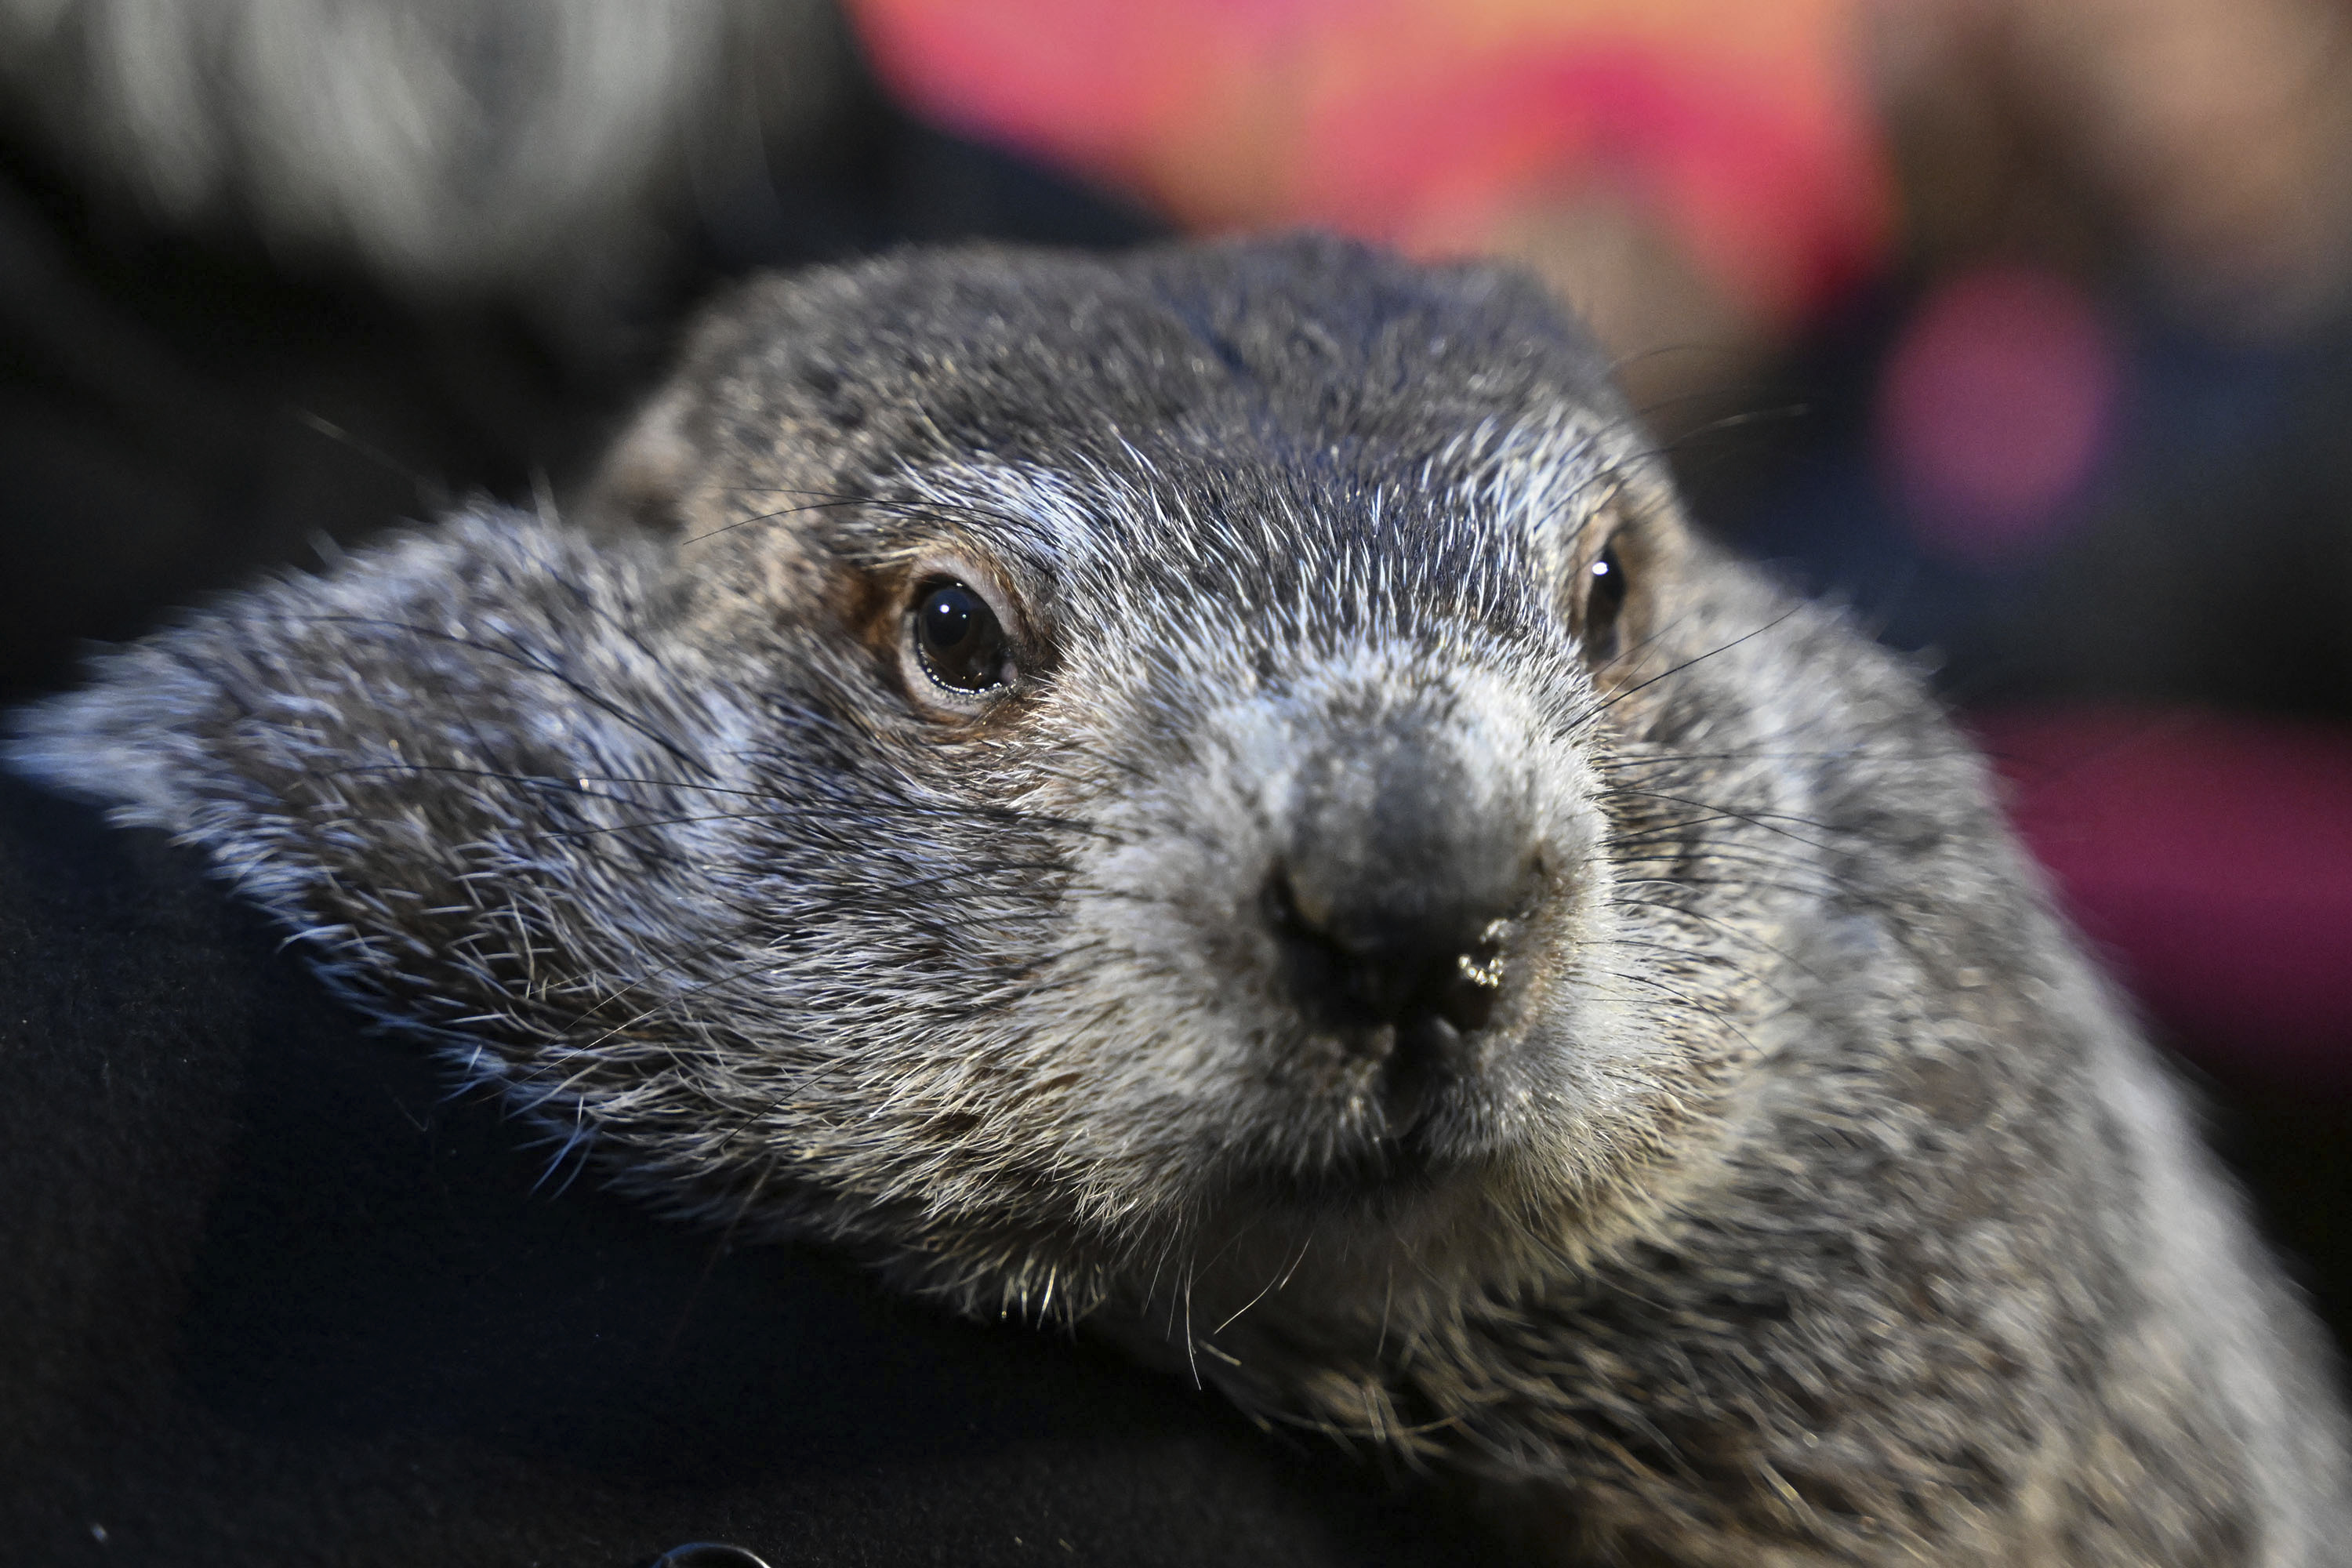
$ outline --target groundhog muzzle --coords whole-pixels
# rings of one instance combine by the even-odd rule
[[[1985,769],[1904,664],[1693,534],[1591,342],[1531,282],[1481,266],[1423,269],[1333,241],[1293,238],[1089,258],[992,248],[916,254],[752,284],[716,307],[566,519],[477,506],[310,575],[281,575],[96,662],[89,687],[20,717],[17,768],[194,843],[362,1009],[425,1040],[615,1183],[688,1219],[838,1246],[954,1310],[1082,1322],[1223,1390],[1264,1421],[1327,1431],[1475,1489],[1517,1561],[1633,1564],[2334,1563],[2352,1521],[2334,1366],[2143,1044],[2000,820]]]

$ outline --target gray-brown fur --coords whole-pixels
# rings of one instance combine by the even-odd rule
[[[1589,344],[1529,284],[1479,268],[1428,271],[1307,239],[1085,259],[988,250],[911,256],[752,286],[714,311],[572,526],[488,508],[232,598],[101,662],[91,688],[25,716],[16,764],[200,844],[366,1007],[417,1029],[617,1182],[738,1235],[824,1237],[961,1310],[1085,1320],[1228,1391],[1249,1410],[1466,1478],[1528,1562],[2309,1564],[2336,1559],[2351,1514],[2332,1363],[2186,1123],[2179,1100],[1999,823],[1984,769],[1898,662],[1687,534]],[[1348,910],[1454,886],[1487,859],[1519,878],[1477,1025],[1363,1025],[1316,988],[1325,883]],[[948,570],[1016,619],[1009,689],[958,698],[908,653],[909,593]],[[1584,586],[1603,545],[1631,589],[1610,651]],[[1306,915],[1269,913],[1268,888],[1289,877]]]

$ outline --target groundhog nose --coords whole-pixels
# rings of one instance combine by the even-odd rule
[[[1295,810],[1287,847],[1267,881],[1265,910],[1284,954],[1289,988],[1302,1011],[1322,1025],[1393,1043],[1430,1033],[1471,1032],[1489,1022],[1503,983],[1502,940],[1507,921],[1529,901],[1541,863],[1523,813],[1449,757],[1403,745],[1313,770]]]
[[[1270,922],[1283,951],[1286,984],[1302,1012],[1327,1026],[1360,1034],[1388,1026],[1422,1030],[1433,1024],[1467,1034],[1489,1022],[1502,984],[1502,935],[1511,903],[1501,900],[1391,901],[1334,905],[1300,889],[1300,879],[1285,868],[1270,882],[1266,900]]]

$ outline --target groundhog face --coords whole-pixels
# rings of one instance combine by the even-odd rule
[[[800,737],[751,753],[739,790],[797,805],[788,818],[740,824],[730,854],[779,879],[772,951],[798,996],[853,997],[881,1039],[838,1028],[839,1006],[809,1015],[806,1045],[829,1074],[888,1065],[887,1104],[921,1114],[904,1145],[935,1150],[950,1180],[1021,1162],[1022,1193],[1060,1187],[1087,1219],[1184,1212],[1210,1198],[1348,1203],[1506,1161],[1537,1161],[1545,1183],[1589,1183],[1660,1084],[1656,1042],[1611,973],[1619,942],[1598,770],[1608,752],[1598,644],[1628,618],[1630,560],[1650,555],[1622,514],[1587,505],[1550,539],[1546,508],[1444,484],[1392,499],[1347,475],[1327,489],[1228,445],[1218,488],[1154,495],[1150,458],[1118,478],[1084,460],[924,465],[814,521],[797,506],[684,548],[699,637],[753,655],[740,676]],[[825,653],[761,647],[778,632]]]
[[[1489,273],[1414,274],[1346,250],[1297,248],[1247,315],[1216,322],[1184,297],[1200,280],[1067,264],[1055,293],[982,264],[886,272],[834,301],[794,283],[751,294],[719,318],[616,458],[596,503],[604,526],[646,528],[676,548],[693,637],[741,657],[738,679],[797,732],[744,787],[753,797],[826,801],[828,816],[744,825],[738,858],[776,876],[788,994],[813,998],[794,1092],[831,1121],[887,1119],[893,1158],[919,1163],[920,1192],[1033,1220],[1048,1194],[1062,1228],[1128,1244],[1218,1216],[1283,1232],[1370,1216],[1391,1237],[1418,1210],[1459,1226],[1469,1192],[1554,1214],[1603,1205],[1633,1165],[1669,1157],[1733,1040],[1722,1009],[1677,989],[1618,881],[1643,824],[1610,772],[1657,709],[1638,688],[1680,638],[1659,617],[1689,574],[1690,548],[1631,425],[1591,379],[1591,352],[1543,310],[1544,333],[1505,343],[1467,308],[1540,310]]]

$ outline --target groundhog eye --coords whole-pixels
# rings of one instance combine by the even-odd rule
[[[961,582],[939,578],[918,588],[913,611],[913,634],[921,663],[931,679],[949,689],[971,694],[1008,683],[1009,643],[995,613],[977,593]]]
[[[1628,579],[1612,540],[1587,567],[1582,637],[1587,655],[1597,661],[1613,658],[1618,649],[1618,622],[1628,592]]]

